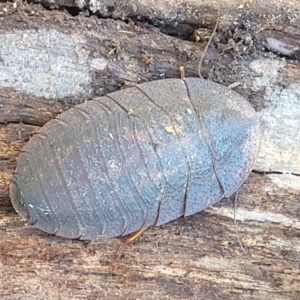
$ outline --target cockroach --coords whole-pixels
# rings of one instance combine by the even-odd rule
[[[141,84],[79,104],[50,121],[25,145],[17,159],[17,167],[11,180],[10,191],[13,206],[19,214],[27,219],[28,223],[48,233],[68,238],[85,240],[101,237],[116,237],[130,234],[134,236],[151,226],[163,224],[180,217],[194,214],[233,194],[247,178],[257,158],[261,139],[261,129],[258,116],[249,103],[237,93],[221,85],[198,78],[186,78],[182,79],[165,79]]]

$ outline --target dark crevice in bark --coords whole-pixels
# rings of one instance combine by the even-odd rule
[[[284,174],[288,174],[296,176],[299,176],[300,178],[300,174],[294,173],[283,172],[275,171],[264,171],[256,170],[252,170],[253,173],[264,175],[269,175],[278,174],[276,175]]]
[[[71,6],[46,3],[39,3],[44,9],[49,10],[53,10],[64,11],[71,15],[71,16],[75,17],[81,14],[87,17],[95,16],[100,19],[111,19],[118,20],[122,21],[126,23],[132,22],[137,25],[144,27],[153,27],[158,29],[163,34],[184,40],[192,41],[193,37],[194,30],[204,26],[199,24],[190,24],[186,22],[170,21],[162,19],[156,18],[151,19],[144,16],[130,16],[124,19],[118,18],[113,17],[112,14],[115,9],[116,8],[108,6],[108,12],[110,16],[103,15],[100,11],[92,12],[88,6],[81,8],[75,6]],[[28,3],[38,3],[35,1],[31,1],[29,0]]]

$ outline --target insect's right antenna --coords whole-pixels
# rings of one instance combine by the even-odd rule
[[[211,42],[216,31],[219,23],[219,18],[218,16],[216,23],[216,24],[213,31],[211,36],[207,44],[206,45],[201,58],[198,65],[198,74],[201,79],[203,79],[202,74],[201,76],[201,72],[202,62],[204,58],[208,48],[211,43]]]

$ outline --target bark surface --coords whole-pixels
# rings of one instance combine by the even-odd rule
[[[300,66],[300,3],[293,1],[186,1],[132,1],[117,5],[117,1],[83,1],[57,0],[31,4],[23,2],[0,3],[0,250],[0,299],[212,299],[300,299],[300,294],[300,113]],[[120,260],[116,262],[116,253],[121,241],[117,239],[100,240],[85,242],[52,236],[27,226],[13,210],[8,193],[9,178],[16,165],[15,159],[31,136],[42,126],[58,114],[76,104],[137,83],[163,78],[180,78],[179,66],[184,66],[186,77],[198,77],[198,62],[204,54],[201,72],[203,77],[231,87],[247,99],[260,115],[264,132],[260,154],[255,169],[239,191],[236,204],[233,199],[226,199],[206,210],[187,218],[182,218],[162,226],[151,228],[132,245],[126,247]],[[219,24],[211,44],[205,53],[204,48],[219,16]]]

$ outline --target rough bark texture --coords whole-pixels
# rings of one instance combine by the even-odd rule
[[[300,293],[300,115],[300,69],[299,65],[300,27],[300,3],[291,0],[281,1],[132,1],[117,5],[117,1],[74,1],[57,0],[40,4],[0,3],[0,254],[0,299],[278,299],[300,299]],[[198,63],[218,16],[220,20],[218,29],[203,61],[202,75],[206,78],[232,87],[251,102],[261,117],[264,133],[259,160],[253,173],[239,191],[236,208],[233,199],[225,199],[213,207],[188,218],[180,219],[163,226],[149,229],[139,240],[125,249],[120,261],[116,263],[115,256],[120,241],[116,239],[83,242],[55,237],[26,226],[13,210],[8,194],[8,180],[15,167],[15,159],[24,144],[46,122],[72,105],[136,83],[167,77],[180,77],[179,66],[184,66],[186,77],[197,76]],[[64,5],[65,11],[57,10]]]

